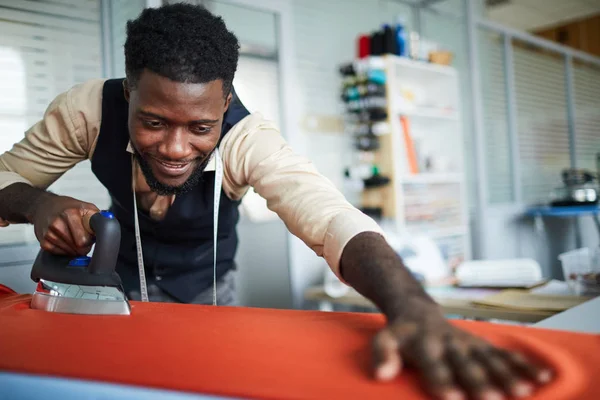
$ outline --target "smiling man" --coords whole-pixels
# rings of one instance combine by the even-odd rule
[[[0,157],[0,215],[3,223],[32,223],[43,249],[59,254],[82,255],[89,253],[93,239],[82,226],[82,216],[99,210],[95,205],[47,192],[47,187],[78,162],[89,158],[93,173],[111,194],[111,209],[122,225],[122,238],[117,268],[130,299],[140,299],[135,233],[137,207],[150,300],[206,304],[212,301],[213,267],[213,222],[215,175],[222,159],[223,175],[217,248],[218,304],[236,304],[233,277],[239,202],[250,186],[254,188],[285,223],[289,230],[325,259],[335,274],[375,303],[386,316],[389,324],[373,339],[374,373],[379,380],[392,380],[406,363],[418,368],[429,392],[437,398],[460,399],[466,392],[479,399],[500,399],[503,393],[522,396],[533,392],[535,384],[549,381],[550,372],[532,365],[520,355],[497,349],[449,324],[434,301],[427,295],[382,236],[378,224],[350,205],[333,185],[315,170],[309,160],[292,152],[274,124],[246,110],[231,87],[238,61],[238,41],[221,20],[199,6],[178,4],[145,10],[137,19],[128,23],[125,47],[126,79],[96,80],[77,85],[53,100],[42,119],[27,131],[24,139]]]

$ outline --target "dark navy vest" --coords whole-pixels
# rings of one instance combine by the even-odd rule
[[[203,173],[203,178],[193,190],[183,195],[178,195],[162,221],[153,221],[147,212],[138,207],[138,212],[145,268],[148,282],[153,282],[163,290],[183,302],[191,302],[195,296],[212,285],[213,275],[213,201],[215,172]],[[124,97],[122,79],[113,79],[105,82],[103,89],[101,125],[97,144],[91,161],[93,173],[107,189],[112,199],[111,210],[121,224],[121,243],[117,269],[126,291],[139,290],[139,282],[134,227],[131,154],[125,150],[129,141],[128,122],[128,104]],[[235,268],[234,259],[238,241],[236,227],[239,217],[238,209],[239,201],[232,201],[222,191],[220,200],[217,257],[217,278]],[[224,116],[221,139],[225,136],[232,126],[250,114],[234,94],[229,108]]]

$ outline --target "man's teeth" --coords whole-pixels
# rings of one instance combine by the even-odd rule
[[[186,166],[188,164],[172,164],[160,161],[162,164],[170,168],[182,168]]]

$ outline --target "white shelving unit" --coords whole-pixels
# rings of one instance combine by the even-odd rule
[[[447,257],[448,262],[453,268],[462,261],[471,258],[470,238],[463,147],[458,74],[453,67],[432,64],[390,55],[373,57],[355,61],[355,69],[361,71],[376,69],[385,71],[388,124],[391,132],[379,137],[381,146],[374,155],[382,174],[391,178],[391,184],[382,188],[368,189],[363,192],[363,206],[382,206],[385,219],[393,221],[397,231],[412,235],[423,234],[433,238]],[[412,147],[402,126],[401,116],[409,123],[408,136],[412,139]],[[417,163],[411,168],[409,153],[411,146],[417,157]]]

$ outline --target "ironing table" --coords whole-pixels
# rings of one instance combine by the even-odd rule
[[[0,398],[18,399],[49,398],[76,399],[92,397],[96,399],[211,399],[234,398],[289,399],[426,399],[413,372],[406,371],[395,382],[381,383],[373,381],[370,374],[370,340],[384,324],[383,315],[371,314],[203,306],[179,304],[132,302],[131,316],[76,315],[44,312],[30,308],[31,296],[0,291]],[[600,398],[600,386],[592,382],[600,373],[600,335],[585,334],[469,321],[452,322],[499,345],[521,350],[549,364],[555,371],[555,381],[538,391],[531,399],[561,399],[596,400]]]

